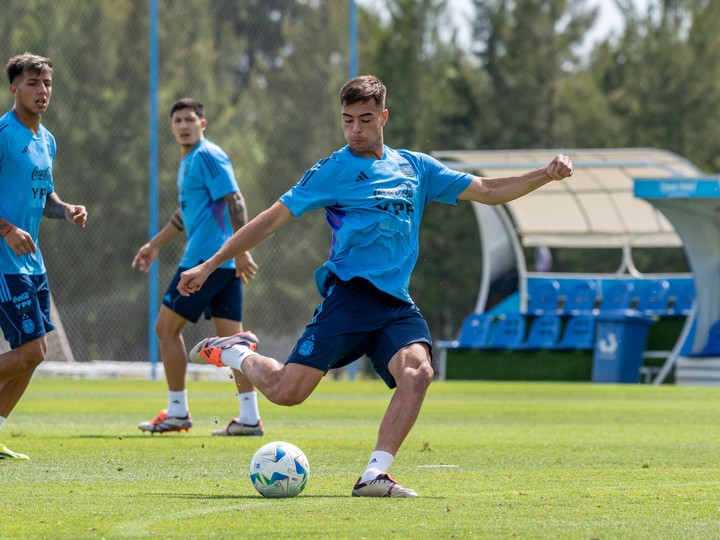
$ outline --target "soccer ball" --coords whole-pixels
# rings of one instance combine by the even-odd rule
[[[257,450],[250,464],[250,479],[257,491],[265,497],[274,498],[294,497],[304,490],[309,476],[309,464],[305,454],[297,447],[287,442],[277,441],[266,444]]]

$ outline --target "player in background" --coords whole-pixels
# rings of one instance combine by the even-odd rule
[[[39,228],[42,217],[66,219],[82,230],[86,225],[87,213],[85,206],[64,203],[55,192],[52,169],[56,151],[56,142],[53,136],[41,123],[42,114],[47,110],[52,94],[53,65],[51,59],[27,53],[11,57],[6,65],[6,73],[14,100],[14,108],[0,118],[0,252],[0,326],[11,350],[0,355],[0,430],[24,393],[36,368],[45,358],[47,351],[47,333],[55,329],[50,317],[50,293],[44,261],[38,243]],[[0,459],[29,459],[26,455],[14,452],[0,442]]]
[[[303,402],[313,391],[328,370],[346,365],[367,354],[380,377],[395,391],[379,427],[377,442],[366,469],[351,491],[353,496],[386,497],[418,497],[416,492],[398,483],[388,472],[399,449],[418,417],[427,389],[433,378],[431,363],[431,337],[425,320],[409,295],[409,280],[418,256],[418,232],[425,205],[434,200],[454,205],[461,199],[486,204],[499,205],[525,195],[551,181],[566,178],[574,172],[569,157],[557,155],[547,166],[519,175],[495,178],[485,178],[451,170],[428,155],[384,146],[383,130],[390,114],[385,107],[386,87],[374,76],[361,76],[346,82],[340,93],[343,132],[348,145],[309,168],[299,182],[238,232],[212,258],[182,274],[178,288],[183,295],[202,292],[203,285],[223,262],[257,245],[287,223],[309,211],[324,208],[333,238],[329,259],[315,273],[318,291],[324,298],[285,364],[257,354],[252,347],[252,341],[242,334],[228,338],[207,338],[196,345],[190,353],[191,360],[240,369],[271,402],[291,406]]]
[[[139,424],[139,429],[152,433],[160,433],[187,430],[192,426],[185,383],[187,367],[187,354],[181,331],[189,321],[196,323],[202,314],[211,319],[218,335],[227,336],[242,333],[243,284],[254,277],[258,269],[249,252],[245,251],[221,265],[202,293],[189,299],[180,295],[176,287],[182,271],[206,260],[247,221],[246,205],[235,178],[234,169],[226,153],[218,146],[204,137],[207,121],[202,104],[186,97],[174,103],[170,110],[171,121],[170,128],[180,147],[182,156],[177,175],[179,208],[160,232],[139,249],[131,266],[147,273],[162,247],[177,237],[187,234],[187,243],[178,269],[165,294],[155,326],[168,387],[168,406],[153,419]],[[263,425],[260,419],[256,392],[253,386],[241,372],[235,370],[234,375],[239,403],[240,414],[221,429],[213,431],[214,436],[263,436]]]

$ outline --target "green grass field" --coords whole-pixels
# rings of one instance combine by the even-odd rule
[[[267,434],[262,438],[213,438],[209,432],[238,413],[231,382],[190,382],[189,395],[195,426],[189,433],[148,436],[135,427],[165,405],[164,381],[100,381],[36,378],[0,435],[12,449],[31,455],[32,461],[0,461],[0,538],[383,538],[569,538],[573,539],[662,538],[720,538],[720,389],[706,388],[524,383],[437,382],[432,385],[421,416],[397,458],[391,473],[421,494],[419,499],[352,499],[350,490],[367,462],[390,393],[380,381],[341,382],[326,380],[306,403],[290,409],[260,401]],[[262,499],[248,481],[248,465],[256,448],[273,440],[286,440],[302,448],[310,460],[311,476],[306,490],[295,499]]]

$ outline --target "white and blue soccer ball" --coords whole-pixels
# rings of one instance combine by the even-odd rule
[[[307,458],[299,448],[292,444],[280,441],[276,441],[266,444],[258,449],[253,458],[250,465],[250,479],[256,489],[262,496],[270,498],[277,498],[294,497],[303,491],[308,480],[310,471]]]

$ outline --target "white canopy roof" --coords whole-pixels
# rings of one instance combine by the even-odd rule
[[[528,196],[520,198],[506,205],[513,219],[523,246],[579,247],[647,247],[680,246],[681,242],[668,220],[647,201],[633,197],[634,180],[667,178],[698,177],[702,174],[695,166],[682,157],[671,152],[650,148],[633,149],[518,150],[490,151],[434,151],[433,155],[451,168],[471,172],[480,176],[503,176],[521,173],[546,165],[559,153],[570,155],[575,167],[573,178],[560,182],[552,182]]]

